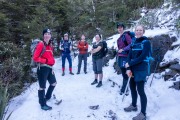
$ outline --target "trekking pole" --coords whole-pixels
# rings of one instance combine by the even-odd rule
[[[127,86],[126,84],[125,90],[123,94],[122,103],[124,101],[125,95],[130,81],[131,77],[131,75],[128,79]]]
[[[150,83],[150,87],[151,87],[155,73],[157,69],[158,63],[160,62],[157,62],[156,65],[152,78],[151,82]]]

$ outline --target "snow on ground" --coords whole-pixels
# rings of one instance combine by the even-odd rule
[[[101,88],[97,88],[89,84],[94,80],[94,75],[92,70],[92,66],[91,57],[89,57],[88,62],[88,74],[84,74],[82,71],[80,75],[71,76],[67,69],[65,76],[61,77],[61,58],[56,59],[56,63],[54,69],[58,83],[54,91],[54,93],[58,99],[62,99],[64,101],[59,105],[54,105],[55,101],[52,99],[46,103],[54,108],[50,111],[45,111],[41,110],[38,101],[37,90],[38,92],[38,84],[37,82],[31,85],[30,88],[20,95],[12,99],[8,106],[8,110],[7,115],[13,112],[9,120],[71,120],[112,120],[113,116],[117,116],[117,120],[131,120],[133,116],[139,113],[140,109],[140,103],[138,98],[138,112],[127,113],[122,109],[127,106],[131,103],[131,99],[130,95],[124,98],[126,99],[122,103],[122,96],[119,95],[120,88],[116,85],[112,87],[113,83],[108,80],[110,79],[115,82],[121,86],[122,82],[122,76],[115,73],[114,74],[113,65],[114,60],[111,60],[109,66],[104,68],[104,74],[103,85]],[[172,82],[164,82],[160,74],[155,74],[153,82],[152,87],[149,87],[150,82],[152,79],[152,75],[150,76],[145,88],[146,93],[148,98],[147,115],[150,120],[179,120],[179,116],[180,106],[179,102],[180,96],[180,92],[173,89],[168,89],[168,87],[172,85]],[[77,58],[73,62],[73,69],[75,74],[77,70]],[[94,110],[89,109],[89,106],[93,106],[98,104],[100,109]],[[68,66],[66,63],[66,69]]]

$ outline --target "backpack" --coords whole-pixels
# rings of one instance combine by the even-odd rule
[[[134,42],[136,38],[135,37],[135,33],[134,32],[126,31],[125,31],[122,36],[122,39],[125,45],[127,46],[128,44],[126,40],[125,35],[127,34],[131,37],[132,41],[132,44]]]
[[[106,41],[102,41],[103,45],[102,52],[102,57],[105,57],[107,54],[108,53],[108,49]]]
[[[150,71],[151,67],[150,69],[152,61],[154,61],[154,58],[152,56],[152,46],[149,53],[149,54],[144,61],[148,64],[148,76],[150,75]],[[134,49],[133,47],[132,50],[142,50],[144,46],[144,42],[148,41],[147,40],[143,40],[141,43],[135,44],[135,39],[132,43],[132,46],[135,45],[138,47]]]
[[[32,41],[31,44],[30,48],[31,54],[31,62],[30,66],[33,67],[38,67],[38,63],[33,60],[34,53],[37,46],[40,42],[42,42],[41,40],[37,39],[36,39]],[[40,55],[41,57],[43,53],[44,54],[46,48],[45,47],[44,43],[43,43],[44,47],[43,45],[43,50],[42,50]]]

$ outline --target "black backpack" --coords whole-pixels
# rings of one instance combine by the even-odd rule
[[[108,53],[108,49],[106,41],[102,41],[103,45],[102,52],[102,57],[105,57],[107,54]]]

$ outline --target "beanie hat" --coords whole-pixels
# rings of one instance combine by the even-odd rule
[[[119,22],[117,24],[117,29],[119,27],[123,27],[124,30],[125,26],[123,23]]]
[[[43,37],[45,33],[51,33],[50,29],[44,29],[43,32]]]

